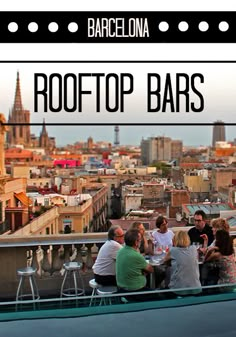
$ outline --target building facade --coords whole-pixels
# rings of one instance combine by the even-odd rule
[[[223,122],[224,121],[218,120],[214,123],[213,129],[212,142],[212,147],[215,147],[216,143],[220,141],[220,142],[225,141],[225,126]]]
[[[142,163],[143,165],[147,165],[152,164],[159,161],[168,162],[174,159],[183,157],[182,156],[182,150],[183,146],[182,141],[178,140],[173,140],[169,137],[160,136],[158,137],[151,137],[147,139],[142,139],[141,144],[141,157]]]

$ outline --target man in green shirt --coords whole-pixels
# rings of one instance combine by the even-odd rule
[[[120,291],[135,291],[146,290],[146,274],[153,272],[153,268],[145,259],[139,252],[139,247],[142,239],[138,229],[131,229],[126,232],[124,240],[125,240],[125,246],[119,250],[117,254],[116,265],[116,274],[117,284]]]

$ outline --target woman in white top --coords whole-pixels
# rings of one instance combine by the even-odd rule
[[[157,229],[156,231],[152,232],[153,242],[155,247],[164,246],[170,248],[171,248],[173,244],[172,239],[173,241],[174,233],[169,229],[168,228],[168,223],[167,219],[163,216],[159,216],[156,221],[156,225]]]

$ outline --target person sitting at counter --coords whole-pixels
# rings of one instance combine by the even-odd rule
[[[125,234],[124,240],[126,245],[118,251],[116,261],[116,278],[118,287],[120,292],[127,292],[149,290],[146,286],[146,274],[153,273],[153,267],[146,261],[144,257],[140,254],[139,249],[142,237],[138,229],[129,229]]]
[[[219,275],[218,284],[232,283],[236,283],[236,269],[234,249],[233,244],[233,240],[228,231],[220,229],[216,231],[215,238],[215,246],[210,247],[207,252],[205,258],[205,262],[214,261],[219,268]]]
[[[165,216],[159,216],[158,217],[156,220],[156,224],[157,230],[153,232],[152,233],[154,248],[154,249],[162,246],[170,248],[173,244],[172,239],[173,241],[174,234],[172,230],[168,229],[168,222]]]
[[[165,259],[165,263],[171,262],[170,273],[170,281],[168,286],[170,289],[189,288],[195,288],[197,289],[186,290],[174,292],[179,295],[183,295],[196,294],[201,292],[201,285],[199,277],[198,252],[196,246],[190,244],[190,239],[188,233],[180,230],[181,231],[176,232],[173,239],[173,245],[167,253]]]
[[[153,253],[152,240],[148,240],[146,236],[145,229],[143,223],[141,222],[136,221],[131,224],[129,229],[138,229],[140,234],[141,234],[141,241],[139,249],[140,253],[144,255],[148,255]]]
[[[117,225],[114,225],[109,228],[108,233],[108,239],[103,245],[100,249],[96,260],[93,266],[94,277],[96,282],[101,285],[106,286],[112,286],[112,285],[116,286],[116,279],[115,272],[116,258],[117,252],[121,249],[124,242],[124,233],[121,227]]]
[[[201,284],[206,286],[207,285],[215,285],[218,283],[219,277],[219,267],[217,263],[216,264],[214,260],[208,260],[207,262],[205,258],[205,263],[201,266],[200,270],[200,274]],[[228,222],[226,218],[219,217],[217,218],[212,219],[210,225],[211,225],[214,238],[213,242],[208,246],[208,236],[205,234],[201,235],[202,239],[203,237],[204,243],[203,248],[200,248],[200,252],[204,255],[206,256],[206,255],[211,249],[211,247],[215,247],[216,245],[216,234],[218,230],[223,230],[228,232],[230,231],[230,227]]]

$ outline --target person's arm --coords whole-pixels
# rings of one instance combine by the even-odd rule
[[[218,251],[218,247],[215,246],[213,247],[208,248],[205,256],[205,261],[211,261],[215,259],[219,258],[220,254]]]
[[[152,266],[146,261],[144,257],[140,254],[138,259],[137,262],[139,264],[141,271],[142,269],[143,274],[147,274],[148,272],[148,274],[154,272],[154,270]],[[139,263],[138,261],[139,259]]]
[[[123,248],[120,244],[118,244],[118,243],[114,245],[111,253],[111,258],[114,260],[116,260],[117,254],[120,249]]]
[[[209,242],[207,234],[203,234],[199,236],[204,240],[203,247],[203,248],[207,248],[208,244],[208,240]]]
[[[145,269],[144,267],[143,271],[146,273],[150,273],[154,272],[154,270],[153,266],[152,266],[148,263],[147,264]]]
[[[150,251],[148,241],[145,235],[143,237],[143,250],[144,250],[143,254],[145,255],[149,255],[150,253]]]
[[[213,252],[207,257],[206,255],[205,260],[207,262],[217,260],[219,259],[221,255],[220,252]]]
[[[153,239],[152,240],[154,245],[158,244],[157,243],[157,239],[155,234],[156,232],[157,231],[153,231],[151,234],[151,235]]]
[[[168,263],[171,259],[171,255],[169,250],[166,254],[166,255],[164,259],[164,263]]]

